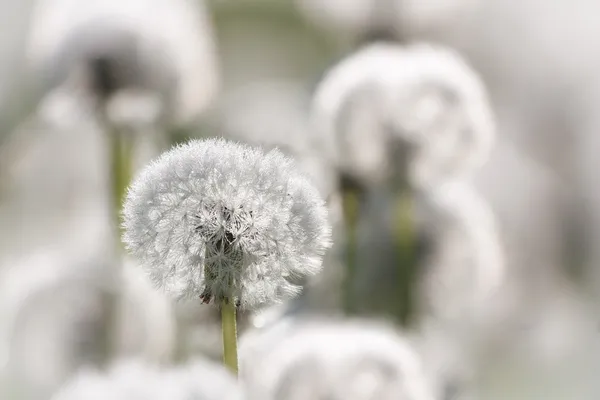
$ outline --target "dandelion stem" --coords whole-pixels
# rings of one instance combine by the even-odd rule
[[[110,135],[112,144],[111,154],[112,158],[111,163],[114,207],[115,219],[119,232],[119,238],[121,235],[121,210],[127,192],[127,188],[130,182],[133,171],[132,163],[133,141],[131,135],[127,135],[126,132],[120,132],[114,129]]]
[[[222,328],[223,340],[223,355],[224,365],[228,367],[236,376],[238,373],[237,338],[236,315],[236,306],[226,298],[221,305]]]
[[[122,234],[121,213],[128,186],[130,182],[133,171],[132,161],[133,145],[133,140],[132,136],[113,127],[109,132],[109,139],[111,143],[110,156],[110,175],[113,200],[113,213],[117,231],[117,246],[119,251],[123,249],[121,238]],[[114,352],[117,347],[117,334],[120,322],[119,305],[120,299],[117,291],[105,294],[103,301],[103,305],[106,312],[107,323],[104,326],[104,340],[102,352],[107,364],[112,357]]]
[[[344,306],[346,314],[351,314],[356,312],[354,287],[357,270],[356,249],[357,251],[357,230],[359,201],[358,190],[347,186],[343,191],[343,209],[347,235],[346,248],[347,253],[345,282],[344,293],[345,297],[344,302]]]
[[[405,326],[409,324],[412,310],[412,291],[415,275],[417,268],[415,264],[415,237],[413,213],[414,211],[412,195],[409,190],[404,189],[397,197],[394,212],[395,213],[394,224],[395,228],[396,248],[398,252],[398,299],[397,307],[399,320]]]

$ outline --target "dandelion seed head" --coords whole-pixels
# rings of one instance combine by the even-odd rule
[[[364,181],[377,183],[387,179],[405,175],[412,184],[418,187],[429,186],[470,173],[482,164],[488,156],[494,140],[494,119],[484,85],[473,69],[456,53],[444,47],[421,44],[404,46],[388,43],[375,43],[364,47],[341,61],[328,72],[320,84],[313,101],[313,122],[336,166],[343,173],[353,175]]]
[[[505,280],[505,257],[495,215],[483,198],[468,184],[458,182],[444,185],[422,194],[418,212],[424,231],[430,234],[433,244],[431,254],[426,255],[425,263],[427,267],[420,285],[420,299],[424,314],[435,319],[439,322],[451,322],[462,330],[472,331],[476,325],[480,326],[490,321],[495,313],[492,311],[499,292]]]
[[[147,364],[135,359],[127,359],[114,364],[106,373],[90,368],[83,368],[54,396],[52,400],[101,400],[110,399],[145,400],[162,399],[185,400],[241,400],[243,396],[241,390],[233,376],[221,365],[204,360],[196,360],[186,366],[168,369],[157,365]]]
[[[341,321],[318,319],[297,319],[285,321],[264,331],[259,331],[242,338],[240,350],[240,373],[249,394],[264,399],[358,399],[362,400],[387,399],[420,400],[432,399],[420,359],[407,340],[399,335],[390,327],[380,323],[361,321]]]
[[[241,308],[251,308],[276,302],[298,293],[301,287],[293,280],[318,273],[324,253],[331,244],[326,208],[316,189],[296,172],[294,162],[275,149],[266,153],[259,149],[221,139],[210,139],[181,145],[164,154],[142,172],[133,183],[124,206],[124,241],[131,252],[139,258],[155,284],[177,299],[201,299],[205,302],[235,301]]]
[[[426,44],[416,44],[406,48],[406,62],[400,70],[399,81],[402,85],[398,89],[385,92],[390,96],[389,114],[394,133],[403,139],[416,144],[416,152],[411,170],[412,179],[421,186],[430,185],[449,178],[471,172],[480,166],[489,156],[495,137],[495,122],[491,106],[483,83],[477,74],[462,58],[459,54],[448,48]]]
[[[114,0],[99,1],[93,0],[84,3],[74,0],[42,0],[37,2],[32,14],[31,30],[26,49],[30,66],[43,77],[46,85],[52,87],[60,85],[76,71],[83,69],[88,72],[92,93],[106,102],[109,108],[109,117],[115,114],[120,123],[124,117],[128,120],[138,121],[140,109],[161,117],[160,122],[187,124],[204,110],[216,93],[219,80],[212,26],[203,1],[175,0],[126,1]],[[115,104],[111,104],[115,94],[120,97]],[[134,109],[131,115],[126,115],[129,107]],[[123,109],[122,102],[130,105]]]

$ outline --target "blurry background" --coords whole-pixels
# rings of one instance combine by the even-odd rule
[[[348,313],[387,319],[414,335],[426,364],[440,381],[439,398],[595,400],[600,394],[595,372],[600,366],[600,188],[595,177],[599,166],[600,45],[599,4],[592,0],[555,1],[529,0],[211,0],[104,0],[0,0],[0,149],[0,384],[5,398],[46,398],[81,365],[105,363],[113,357],[133,355],[168,364],[201,353],[218,359],[220,346],[218,313],[196,304],[172,304],[155,291],[120,249],[115,209],[130,174],[173,144],[192,138],[222,136],[284,150],[297,157],[329,203],[337,242],[327,258],[323,273],[296,302],[272,313],[241,316],[241,330],[259,327],[283,312]],[[437,289],[425,277],[449,274],[451,284],[462,271],[462,264],[425,271],[421,261],[409,265],[416,273],[400,279],[392,232],[397,228],[390,202],[397,197],[390,183],[370,192],[361,188],[364,203],[349,218],[343,172],[328,159],[311,119],[313,96],[328,70],[362,46],[382,38],[403,46],[423,42],[450,47],[478,74],[486,88],[495,120],[495,140],[488,159],[468,182],[479,200],[460,204],[468,220],[478,225],[477,203],[483,202],[495,221],[493,239],[502,252],[501,278],[495,280],[491,300],[466,300],[479,308],[472,315],[463,309],[443,320],[414,305],[410,324],[386,308],[401,290],[447,305],[482,281]],[[415,238],[425,231],[439,247],[448,222],[424,204],[425,224],[412,224]],[[348,285],[347,264],[353,265],[353,281]],[[344,306],[348,295],[356,306],[351,310]],[[358,115],[359,105],[344,118]],[[476,246],[471,253],[486,252]]]

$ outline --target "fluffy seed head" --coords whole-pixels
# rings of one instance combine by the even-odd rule
[[[201,298],[204,302],[228,300],[243,308],[251,308],[279,301],[299,291],[298,279],[317,273],[321,268],[323,255],[330,244],[330,228],[324,203],[313,186],[296,172],[294,163],[277,150],[264,153],[261,149],[219,139],[190,142],[170,150],[141,172],[130,188],[124,207],[124,240],[129,250],[139,258],[155,284],[177,299]]]
[[[494,119],[484,85],[474,71],[457,53],[444,47],[421,44],[403,46],[387,43],[375,43],[361,49],[340,62],[327,73],[316,92],[313,105],[313,122],[340,171],[366,183],[377,183],[390,178],[406,175],[412,184],[419,187],[430,186],[470,173],[486,160],[494,140]]]
[[[311,319],[285,320],[266,330],[253,332],[242,338],[240,350],[240,372],[248,393],[252,398],[289,400],[296,399],[309,399],[322,400],[326,399],[363,400],[387,399],[408,400],[433,400],[420,358],[409,343],[388,326],[364,321],[342,321]]]
[[[170,369],[164,369],[157,366],[144,364],[135,360],[126,360],[114,365],[105,373],[89,368],[83,369],[54,396],[52,400],[97,400],[101,399],[130,400],[145,400],[162,399],[185,400],[239,400],[243,399],[243,395],[233,376],[221,365],[203,360],[196,360],[188,366]]]

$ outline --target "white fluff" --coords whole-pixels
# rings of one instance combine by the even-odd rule
[[[244,399],[242,393],[234,377],[221,365],[203,360],[197,360],[183,367],[168,368],[145,364],[135,360],[127,360],[115,364],[105,373],[91,369],[83,369],[51,399],[56,400],[104,400],[108,399],[121,400],[218,400],[239,400]]]
[[[240,350],[240,376],[251,398],[287,400],[291,399],[398,400],[434,400],[425,379],[420,359],[407,341],[386,325],[362,321],[337,321],[318,319],[298,320],[288,319],[264,331],[258,331],[242,338]]]
[[[335,163],[341,171],[356,176],[367,184],[384,180],[395,174],[407,174],[413,184],[420,187],[429,186],[470,173],[486,160],[494,140],[494,120],[484,86],[472,68],[454,51],[440,46],[417,44],[405,47],[389,43],[376,43],[365,47],[344,59],[331,69],[322,80],[315,95],[313,107],[313,120],[315,128],[330,151]],[[394,153],[393,147],[399,144],[408,150],[409,161],[404,161],[406,155]],[[407,170],[402,166],[408,162]]]
[[[156,98],[152,94],[159,95],[173,121],[179,123],[185,123],[196,117],[206,106],[215,94],[218,84],[217,56],[212,35],[212,26],[203,1],[186,0],[153,0],[149,1],[131,0],[97,0],[82,2],[75,0],[40,0],[37,5],[33,17],[31,37],[28,47],[28,53],[31,65],[52,80],[62,80],[76,69],[98,57],[108,57],[118,64],[118,78],[125,88],[134,92],[125,96],[136,97],[140,90],[149,91],[150,97],[143,96],[144,102],[133,107],[143,107],[146,111],[156,107]],[[109,108],[121,118],[117,103]]]

